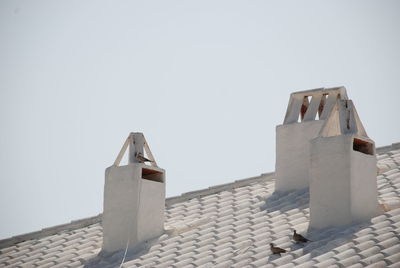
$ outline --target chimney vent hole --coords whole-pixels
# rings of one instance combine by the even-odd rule
[[[304,96],[302,105],[300,111],[298,122],[302,122],[309,106],[312,96]]]
[[[366,154],[371,155],[373,155],[373,144],[371,143],[360,139],[354,138],[353,141],[353,150],[356,151]]]
[[[164,182],[164,178],[163,173],[156,170],[144,168],[142,168],[142,179],[154,181],[159,182]]]
[[[319,120],[323,112],[327,98],[328,98],[328,93],[324,93],[322,96],[318,109],[317,116],[316,114],[316,119]]]

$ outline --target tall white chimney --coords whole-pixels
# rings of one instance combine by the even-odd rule
[[[347,224],[352,222],[365,220],[378,214],[377,190],[375,145],[373,141],[369,139],[351,100],[337,100],[328,118],[325,122],[317,138],[310,141],[310,224],[310,228],[322,228]]]
[[[158,167],[142,133],[130,133],[123,146],[114,164],[105,170],[104,205],[104,209],[102,218],[103,232],[103,241],[102,250],[106,252],[113,252],[119,250],[128,248],[130,249],[149,239],[153,238],[162,234],[164,230],[165,186],[165,171]],[[121,159],[129,146],[129,155],[128,164],[124,166],[119,166]],[[150,166],[145,164],[150,162]]]
[[[337,99],[348,99],[345,87],[325,88],[295,92],[291,94],[283,125],[276,126],[276,191],[285,191],[306,188],[309,186],[309,141],[317,136],[320,131],[322,126],[335,104]]]

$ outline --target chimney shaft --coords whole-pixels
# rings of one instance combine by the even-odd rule
[[[376,215],[378,211],[375,148],[374,142],[368,138],[351,100],[338,100],[329,117],[325,122],[317,138],[310,140],[310,228],[322,228],[347,224],[356,221],[364,220]]]
[[[104,208],[102,221],[103,229],[103,243],[102,250],[106,252],[112,252],[127,248],[133,248],[145,241],[160,235],[164,232],[165,188],[165,171],[157,167],[151,153],[149,159],[154,166],[147,165],[136,157],[136,153],[139,152],[143,155],[144,149],[150,152],[144,137],[142,133],[131,133],[127,139],[114,165],[106,169],[105,176],[104,201]],[[128,165],[122,166],[118,166],[120,161],[128,146],[129,146],[129,161]]]
[[[291,94],[285,118],[283,124],[276,127],[276,191],[285,191],[306,188],[309,186],[309,141],[317,136],[330,112],[335,104],[337,99],[347,99],[346,89],[341,87],[326,89],[318,89],[296,92]]]

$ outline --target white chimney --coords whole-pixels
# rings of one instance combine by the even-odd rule
[[[320,131],[322,126],[335,104],[337,99],[348,99],[345,87],[336,87],[338,88],[318,89],[295,92],[291,94],[285,117],[283,124],[276,127],[276,191],[285,191],[306,188],[309,186],[309,141],[317,136]]]
[[[351,100],[338,100],[321,130],[317,138],[310,141],[310,215],[310,228],[322,228],[347,224],[356,221],[365,220],[378,214],[377,190],[375,144],[368,137]]]
[[[103,232],[103,243],[102,250],[106,252],[111,252],[128,248],[130,249],[149,239],[153,238],[162,234],[164,230],[165,186],[165,171],[158,167],[142,133],[131,133],[126,140],[114,164],[105,170],[104,209],[102,218]],[[121,159],[129,146],[129,157],[128,164],[124,166],[119,166]],[[149,162],[151,165],[144,164]]]

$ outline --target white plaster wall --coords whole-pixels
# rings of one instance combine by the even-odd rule
[[[309,186],[309,141],[317,136],[325,120],[312,121],[280,125],[276,127],[276,191],[285,191],[305,188]]]
[[[141,172],[143,167],[152,168],[143,164],[134,163],[124,166],[113,166],[106,169],[104,195],[104,208],[102,221],[103,229],[103,251],[112,252],[126,248],[129,239],[129,248],[133,248],[140,243],[163,233],[165,198],[165,183],[150,181],[141,178]],[[158,172],[164,170],[157,168]]]
[[[143,241],[157,236],[163,233],[164,229],[164,222],[165,200],[165,188],[163,183],[147,180],[141,180],[142,184],[141,189],[142,189],[139,214],[138,219],[138,240]]]
[[[377,197],[376,164],[376,156],[364,154],[353,150],[353,139],[358,136],[352,134],[328,137],[320,137],[313,139],[310,143],[311,162],[310,175],[310,228],[321,228],[344,225],[356,221],[365,220],[379,213]]]
[[[351,177],[350,166],[350,160],[349,149],[351,145],[350,140],[343,136],[335,136],[326,138],[318,137],[310,142],[310,221],[310,228],[322,228],[330,226],[336,226],[351,223],[350,175]]]
[[[137,166],[131,165],[117,167],[113,166],[106,169],[104,196],[104,207],[102,219],[103,231],[103,251],[111,252],[122,249],[125,249],[128,239],[133,242],[137,240],[137,225],[135,220],[137,211],[139,180],[133,178],[138,176],[139,170]]]
[[[377,183],[376,175],[377,173],[377,161],[375,155],[369,155],[356,151],[351,151],[351,161],[352,167],[351,171],[352,175],[351,187],[352,191],[352,198],[351,207],[353,219],[355,221],[361,221],[375,216],[379,214]]]

